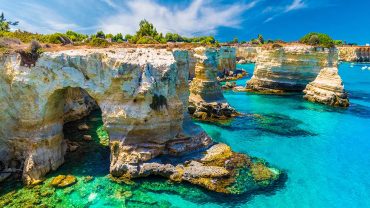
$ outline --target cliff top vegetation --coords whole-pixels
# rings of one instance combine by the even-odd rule
[[[41,34],[18,30],[10,31],[11,27],[19,24],[19,22],[8,21],[5,17],[3,13],[0,14],[0,53],[5,53],[15,49],[26,48],[25,44],[31,43],[33,41],[37,41],[44,44],[45,50],[56,50],[70,48],[107,47],[147,47],[166,48],[170,47],[185,48],[193,48],[201,45],[208,46],[218,46],[221,44],[212,36],[188,37],[182,36],[176,33],[167,33],[165,34],[158,32],[154,25],[145,19],[140,22],[139,27],[135,34],[126,34],[125,37],[122,33],[114,34],[107,34],[100,30],[95,34],[89,35],[76,32],[70,30],[64,33]],[[344,41],[336,41],[326,34],[318,33],[310,33],[301,38],[299,43],[330,48],[336,45],[343,45]],[[282,45],[291,44],[281,40],[266,40],[260,33],[256,38],[254,38],[249,41],[241,41],[236,37],[231,41],[226,43],[226,45],[234,45],[245,44],[253,46],[261,46],[265,44]],[[295,45],[297,42],[293,42]]]

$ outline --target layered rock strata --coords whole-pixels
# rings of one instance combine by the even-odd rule
[[[165,147],[170,140],[177,140],[183,143],[190,142],[189,136],[206,135],[199,129],[192,135],[185,135],[182,129],[184,115],[184,103],[188,97],[187,86],[188,66],[187,51],[172,51],[149,49],[122,49],[106,50],[75,50],[49,53],[45,53],[37,60],[36,65],[29,68],[20,66],[21,58],[18,54],[2,57],[1,64],[1,103],[3,107],[1,113],[1,150],[2,160],[5,165],[11,161],[18,161],[22,163],[23,177],[26,183],[36,182],[49,171],[57,168],[63,163],[63,159],[66,148],[62,130],[64,122],[74,118],[84,111],[79,109],[89,109],[89,101],[84,98],[71,101],[71,97],[81,97],[81,92],[71,92],[71,88],[80,88],[87,92],[98,104],[102,111],[104,123],[113,144],[118,143],[122,146],[143,144],[156,147],[155,153],[151,154],[153,158],[162,152],[156,146]],[[123,160],[112,157],[111,171],[125,168]],[[178,72],[185,73],[183,80],[179,80]],[[179,86],[186,87],[182,90]]]
[[[348,98],[343,86],[342,81],[338,73],[338,50],[334,48],[330,49],[299,45],[300,46],[287,46],[275,48],[261,48],[258,54],[256,66],[253,76],[247,83],[246,90],[265,93],[303,92],[307,95],[303,97],[310,101],[321,103],[329,105],[347,107],[349,104]],[[239,88],[235,90],[240,90]]]
[[[219,81],[223,81],[236,80],[242,78],[247,75],[246,71],[239,69],[236,68],[236,49],[235,47],[227,46],[223,46],[219,48],[218,53],[218,66],[217,64],[218,69],[217,78]]]
[[[343,47],[338,47],[339,53],[339,59],[340,61],[351,62],[370,62],[370,47],[358,46],[345,46]]]
[[[202,120],[212,120],[227,119],[238,114],[233,107],[232,109],[226,101],[222,93],[222,89],[220,84],[217,78],[217,50],[212,48],[207,48],[201,47],[194,49],[194,57],[196,58],[195,73],[195,77],[190,84],[189,111],[191,115],[196,118]]]
[[[189,92],[188,80],[189,72],[189,52],[184,50],[174,50],[142,48],[138,49],[85,49],[43,53],[34,66],[28,67],[21,66],[21,56],[14,54],[5,56],[0,58],[0,103],[2,107],[0,114],[0,179],[4,179],[4,173],[16,171],[22,174],[25,182],[31,184],[39,182],[46,173],[56,169],[63,163],[67,145],[63,137],[63,125],[65,121],[79,117],[96,103],[101,108],[104,127],[109,134],[111,154],[110,172],[113,176],[127,179],[146,176],[153,174],[161,175],[175,181],[188,181],[212,190],[227,193],[238,193],[263,187],[256,176],[249,185],[239,187],[239,176],[250,177],[247,173],[240,174],[242,169],[251,172],[254,166],[249,163],[248,156],[232,152],[227,145],[214,145],[211,138],[198,126],[192,122],[187,111]],[[203,61],[201,65],[208,63],[210,52],[213,66],[216,60],[212,50],[200,49],[201,53],[194,55]],[[270,176],[264,180],[272,184],[279,179],[281,173],[265,167]],[[219,100],[219,94],[214,93],[211,97]],[[201,156],[193,155],[189,152],[198,152]],[[159,160],[162,156],[166,160]]]
[[[235,71],[236,69],[236,49],[235,47],[225,46],[221,46],[218,50],[218,57],[217,55],[218,62],[217,67],[219,72],[223,73],[226,71]]]
[[[344,107],[348,107],[349,103],[348,96],[344,89],[342,81],[338,73],[338,69],[335,67],[328,67],[323,69],[322,69],[314,81],[308,84],[303,92],[305,93],[304,98],[310,101],[324,104],[334,106]]]
[[[257,59],[258,47],[246,46],[238,46],[236,49],[236,59],[237,63],[241,64],[250,63],[255,63]]]
[[[278,48],[260,48],[259,51],[255,68],[252,78],[247,83],[246,89],[253,91],[271,93],[282,92],[300,92],[304,90],[307,84],[316,78],[321,69],[328,67],[336,67],[338,61],[336,49],[326,49],[300,45],[298,46],[295,45],[291,46],[286,46]]]

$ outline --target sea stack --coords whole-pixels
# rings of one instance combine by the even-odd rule
[[[222,93],[222,89],[217,77],[218,70],[217,65],[218,65],[217,61],[218,53],[217,49],[213,48],[198,47],[194,49],[194,56],[196,60],[195,69],[195,76],[190,85],[189,110],[190,114],[194,117],[201,120],[222,120],[227,119],[237,114],[235,109],[231,108],[224,97]]]
[[[347,93],[345,92],[341,77],[339,76],[337,67],[328,67],[322,69],[314,81],[308,84],[303,92],[305,93],[304,98],[310,101],[324,104],[333,106],[344,107],[349,107],[349,102]]]
[[[348,99],[343,87],[338,71],[338,50],[335,48],[325,48],[302,45],[292,45],[282,46],[274,43],[274,45],[261,47],[258,53],[256,65],[254,73],[251,79],[247,83],[246,90],[251,91],[265,93],[305,92],[310,95],[305,96],[308,100],[335,106],[348,106]],[[327,78],[327,84],[321,82]],[[318,89],[314,90],[313,87],[321,88],[320,92]],[[335,95],[339,98],[331,98]],[[325,88],[326,92],[322,92]]]
[[[236,69],[236,49],[235,47],[227,46],[221,46],[218,50],[218,55],[217,60],[218,58],[218,63],[217,67],[219,72],[224,73],[224,71],[235,71]]]

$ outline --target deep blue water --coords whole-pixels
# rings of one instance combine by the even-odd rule
[[[335,108],[305,101],[300,94],[294,95],[261,95],[249,93],[236,93],[228,90],[224,94],[229,103],[239,111],[251,115],[246,117],[237,119],[231,123],[231,127],[225,127],[206,124],[200,124],[206,131],[218,141],[229,144],[236,151],[246,153],[263,158],[272,164],[286,171],[288,175],[288,179],[284,187],[270,195],[256,195],[245,201],[231,206],[251,207],[370,207],[370,70],[362,70],[362,67],[370,64],[358,64],[342,63],[338,68],[346,89],[349,93],[351,106],[347,109]],[[244,68],[252,74],[253,68],[252,64],[237,66]],[[238,80],[237,85],[243,85],[250,76],[243,80]]]

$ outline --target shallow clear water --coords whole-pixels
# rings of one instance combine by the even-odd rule
[[[0,188],[0,205],[11,207],[39,206],[44,205],[59,207],[285,207],[370,207],[370,70],[361,70],[362,64],[342,63],[340,67],[340,73],[344,81],[345,87],[349,92],[351,105],[348,109],[339,109],[305,101],[301,94],[287,95],[261,95],[249,93],[235,93],[231,91],[223,92],[229,103],[239,111],[247,114],[248,116],[236,119],[228,126],[220,126],[202,123],[199,124],[217,141],[229,144],[235,151],[242,152],[265,159],[273,165],[287,172],[288,178],[284,186],[270,192],[232,197],[214,194],[192,185],[171,183],[163,179],[142,179],[129,184],[112,182],[107,176],[109,168],[109,149],[98,142],[97,129],[102,125],[100,112],[95,112],[84,120],[91,128],[87,133],[93,136],[94,141],[88,143],[81,140],[82,133],[69,126],[66,135],[70,140],[79,142],[83,148],[67,156],[65,164],[56,172],[48,175],[45,183],[33,188],[25,188],[19,183],[4,183]],[[66,189],[54,189],[49,186],[51,179],[58,174],[72,174],[77,177],[78,183]],[[243,85],[253,72],[253,64],[238,65],[251,73],[243,80],[238,80],[237,85]],[[87,181],[85,176],[93,176],[93,180]]]

